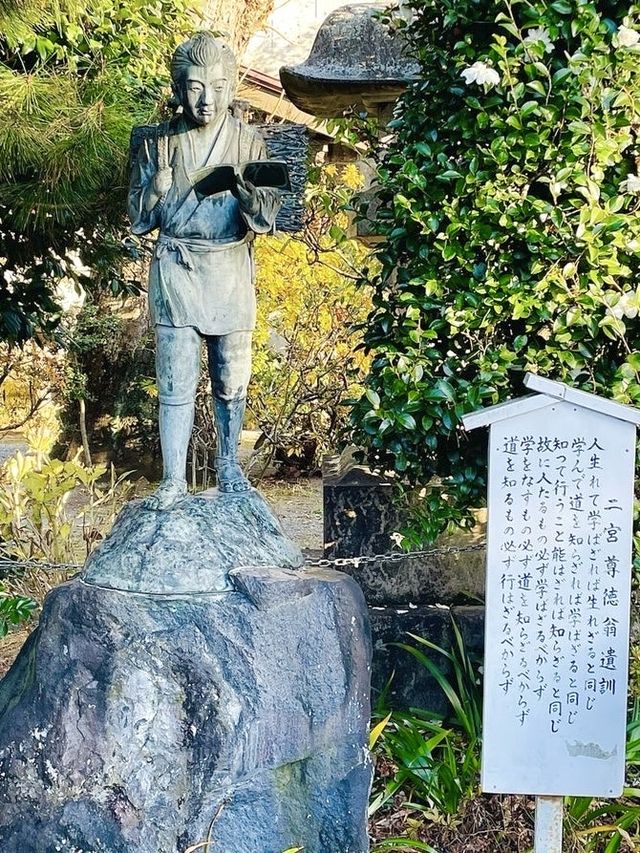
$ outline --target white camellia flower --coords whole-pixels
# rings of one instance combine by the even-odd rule
[[[617,42],[620,47],[628,47],[635,46],[640,40],[640,33],[633,29],[623,25],[621,25],[617,32]]]
[[[635,194],[640,193],[640,176],[632,173],[628,173],[626,180],[622,182],[621,187],[621,191],[631,194]]]
[[[411,23],[415,17],[415,13],[414,9],[409,6],[406,0],[399,0],[397,14],[407,23]]]
[[[622,303],[624,314],[629,319],[633,319],[637,317],[638,313],[638,300],[636,292],[627,292],[622,296],[619,304]]]
[[[607,313],[608,313],[617,319],[620,320],[624,317],[624,308],[618,302],[616,305],[607,309]]]
[[[468,86],[472,83],[483,84],[490,86],[498,85],[500,82],[500,77],[497,71],[482,61],[475,61],[472,65],[461,72],[461,75]]]
[[[554,44],[547,29],[543,27],[538,28],[532,28],[527,30],[527,34],[524,40],[524,45],[540,42],[544,44],[546,54],[554,51]]]
[[[631,319],[638,317],[638,296],[636,292],[632,291],[628,291],[621,296],[617,303],[613,306],[608,308],[608,313],[620,320],[624,317]]]

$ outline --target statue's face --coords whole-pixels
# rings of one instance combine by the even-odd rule
[[[231,101],[231,83],[228,79],[221,62],[211,66],[205,67],[193,65],[188,67],[184,78],[182,103],[184,111],[198,124],[204,126],[210,123],[221,113],[226,111]]]

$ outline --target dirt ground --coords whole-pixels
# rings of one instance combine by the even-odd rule
[[[265,480],[260,485],[260,489],[282,523],[285,534],[304,550],[321,550],[323,545],[322,479],[318,477],[290,483],[276,480]]]
[[[19,451],[23,453],[27,450],[27,445],[22,435],[18,432],[3,433],[0,443],[0,466],[9,458]]]

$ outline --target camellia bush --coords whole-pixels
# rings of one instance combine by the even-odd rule
[[[638,309],[640,293],[640,179],[638,172],[640,117],[640,7],[618,2],[467,0],[412,0],[390,26],[402,26],[422,70],[422,80],[411,86],[399,103],[391,126],[394,136],[380,156],[381,205],[377,225],[386,238],[376,255],[382,269],[373,281],[374,305],[364,329],[364,346],[373,355],[365,390],[352,407],[353,440],[377,469],[395,472],[415,504],[415,525],[408,541],[428,542],[451,523],[470,527],[473,508],[483,503],[486,481],[486,435],[463,433],[461,415],[521,393],[523,373],[528,370],[625,403],[640,404]]]

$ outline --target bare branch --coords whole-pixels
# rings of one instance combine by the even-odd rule
[[[22,427],[32,418],[51,395],[51,391],[47,390],[38,397],[31,400],[31,404],[28,412],[24,417],[9,424],[0,425],[0,433],[6,432],[18,429]]]

